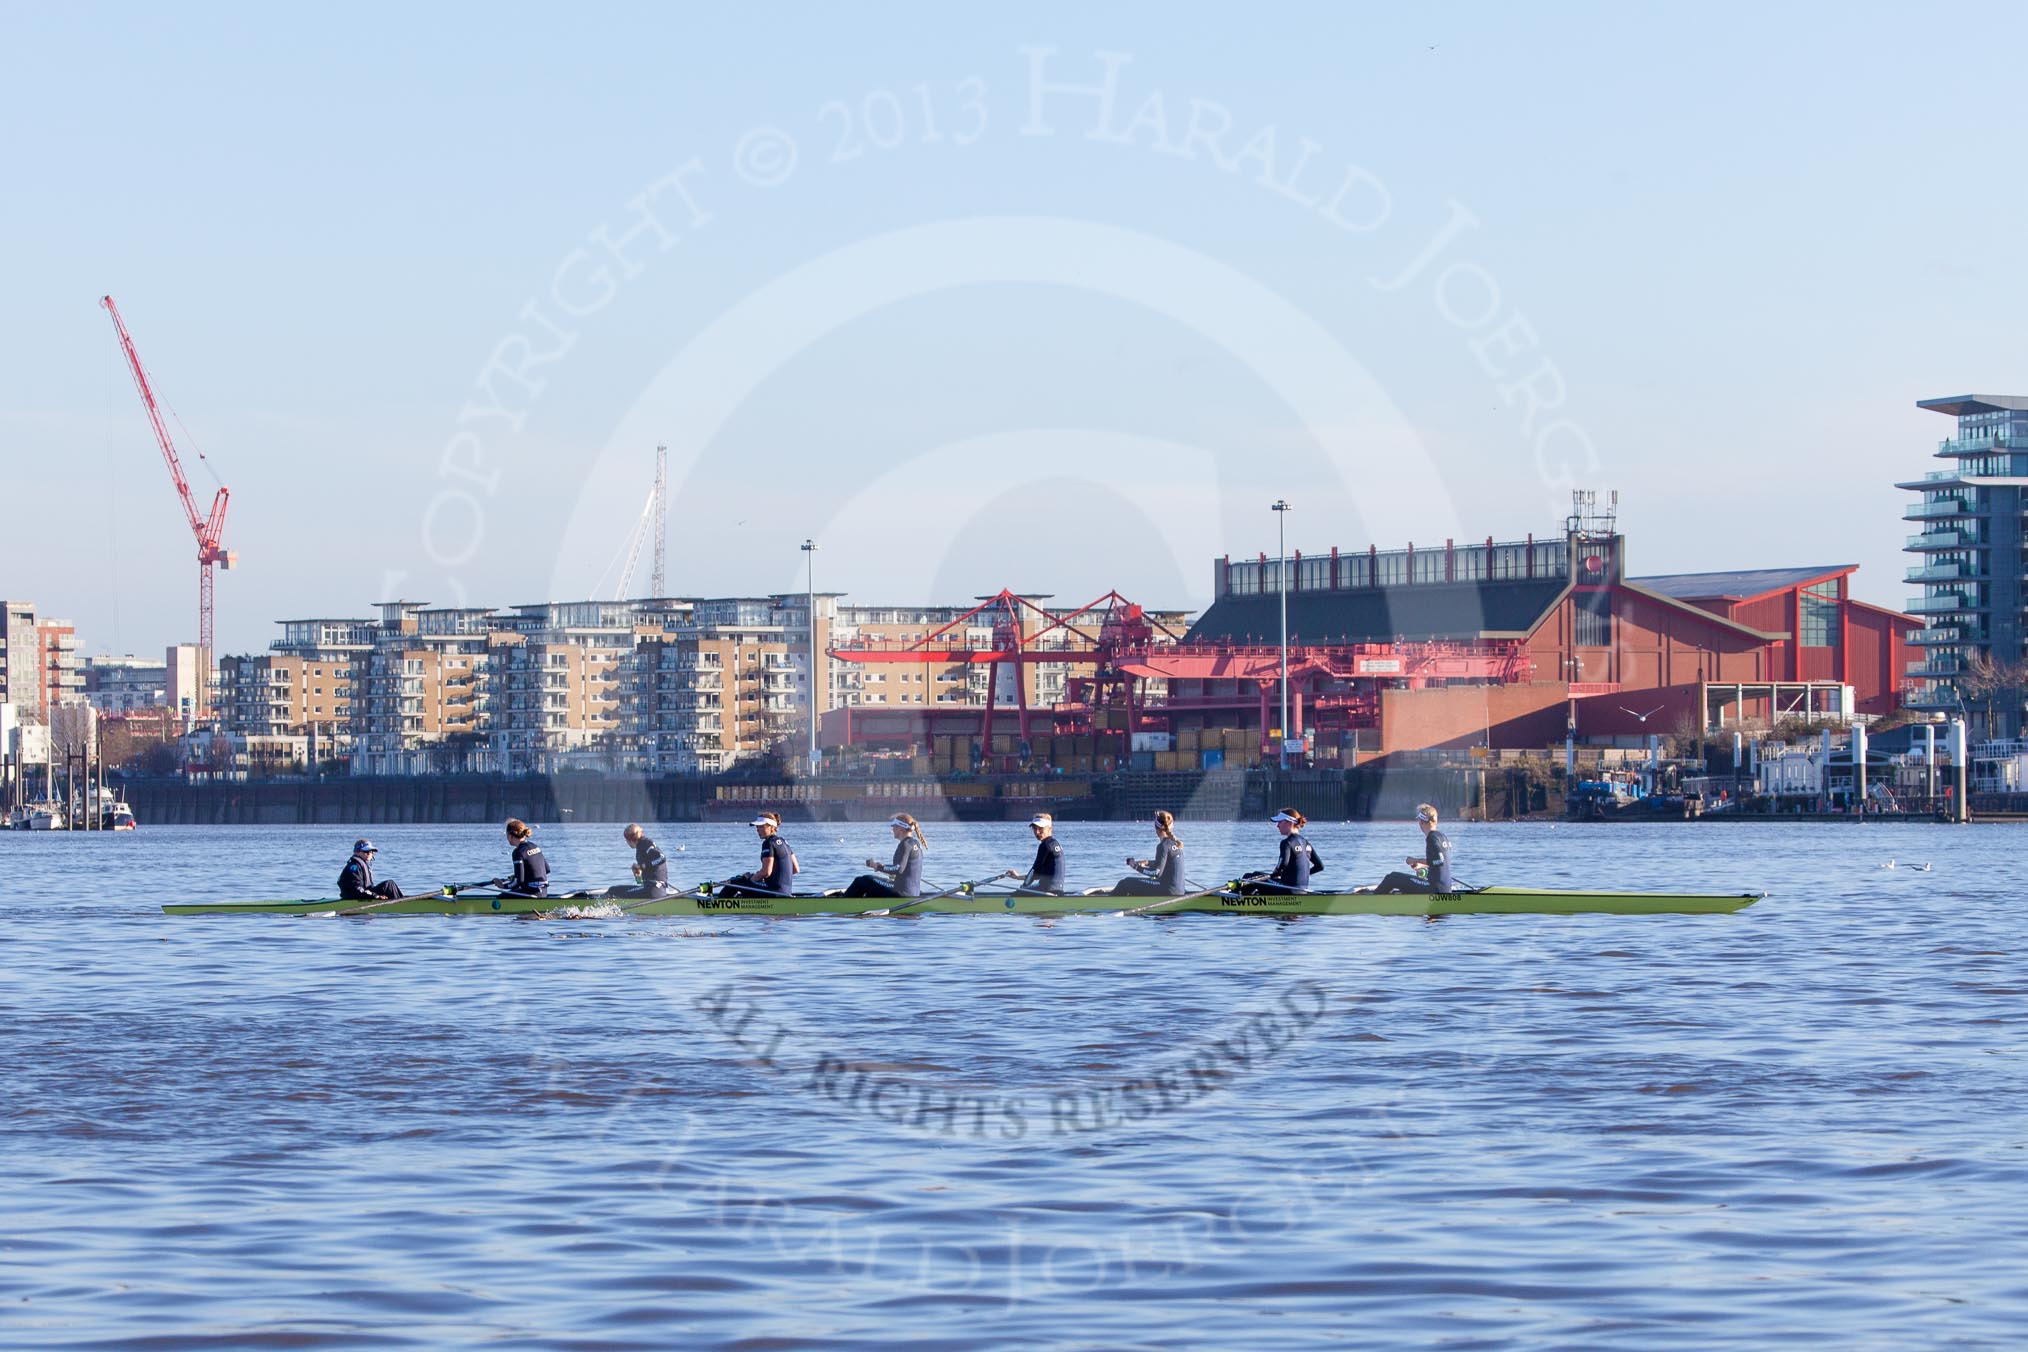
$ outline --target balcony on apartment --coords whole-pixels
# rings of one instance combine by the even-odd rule
[[[1942,614],[1972,612],[1982,609],[1982,604],[1970,595],[1954,591],[1944,591],[1912,600],[1904,609],[1907,614]]]
[[[1927,563],[1912,566],[1904,573],[1904,580],[1911,583],[1926,584],[1965,580],[1982,580],[1984,573],[1970,562],[1959,560],[1933,560]]]
[[[1980,515],[1979,509],[1962,495],[1913,503],[1904,510],[1903,520],[1931,520]]]
[[[1905,549],[1911,551],[1934,551],[1979,548],[1984,548],[1984,542],[1975,534],[1969,530],[1947,528],[1930,530],[1906,537]]]

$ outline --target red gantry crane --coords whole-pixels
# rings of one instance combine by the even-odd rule
[[[200,573],[199,650],[195,712],[199,717],[209,713],[209,680],[214,643],[214,565],[229,568],[236,564],[236,553],[222,547],[222,534],[230,496],[229,488],[220,483],[207,516],[201,516],[184,472],[178,452],[136,348],[111,295],[102,297],[102,306],[109,312],[153,431],[176,488],[197,544]]]

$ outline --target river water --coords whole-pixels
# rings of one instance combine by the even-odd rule
[[[328,895],[351,835],[331,828],[156,828],[121,836],[0,834],[0,1343],[10,1347],[950,1348],[1000,1345],[1314,1347],[1335,1343],[1664,1347],[2017,1343],[2028,1320],[2028,1089],[2018,827],[1709,824],[1456,826],[1458,873],[1468,881],[1772,893],[1737,916],[1276,920],[1258,917],[802,919],[162,918],[165,899]],[[505,842],[491,827],[375,827],[381,873],[412,889],[505,871]],[[1314,825],[1328,880],[1377,877],[1420,843],[1409,826]],[[1021,826],[930,827],[930,878],[955,882],[1031,853]],[[838,885],[892,843],[878,825],[793,827],[806,883]],[[542,829],[559,882],[623,882],[628,856],[612,826]],[[746,868],[753,834],[735,826],[659,827],[683,883]],[[1272,859],[1272,827],[1184,824],[1194,877],[1216,879]],[[1074,881],[1096,886],[1150,843],[1146,828],[1066,823]]]

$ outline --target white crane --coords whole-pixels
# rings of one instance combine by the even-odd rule
[[[624,558],[612,595],[614,601],[626,600],[639,564],[641,555],[652,534],[654,544],[654,556],[651,566],[651,593],[660,596],[665,584],[666,525],[667,503],[666,480],[666,446],[657,446],[655,478],[638,519],[613,561],[609,562],[592,589],[594,596],[601,591],[623,552]]]

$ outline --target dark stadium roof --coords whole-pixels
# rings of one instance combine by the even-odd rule
[[[1562,596],[1568,584],[1562,579],[1441,584],[1320,591],[1293,591],[1288,595],[1290,640],[1314,645],[1335,642],[1386,642],[1397,638],[1467,640],[1490,636],[1527,636]],[[1279,636],[1279,593],[1269,592],[1219,597],[1191,629],[1185,641],[1219,643],[1274,640]]]
[[[1679,574],[1629,578],[1629,582],[1638,587],[1680,600],[1728,599],[1740,601],[1854,571],[1858,565],[1840,564],[1807,568],[1783,568]]]

